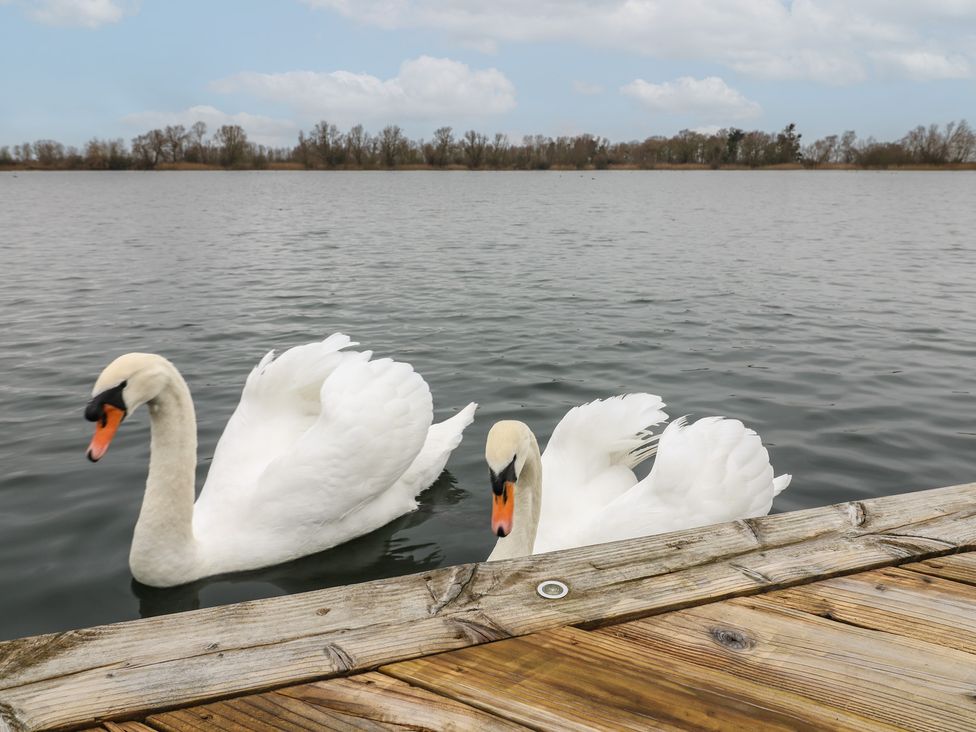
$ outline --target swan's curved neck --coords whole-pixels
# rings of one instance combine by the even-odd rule
[[[540,451],[535,437],[529,431],[527,457],[518,478],[515,494],[515,504],[513,513],[512,530],[508,536],[498,539],[494,549],[488,558],[489,561],[532,555],[540,516],[542,495],[542,471]]]
[[[130,566],[136,579],[144,583],[157,586],[178,583],[187,576],[196,561],[196,547],[192,528],[197,442],[195,414],[189,389],[176,368],[167,363],[170,374],[166,384],[160,393],[147,404],[151,420],[151,456],[145,492],[130,551]]]

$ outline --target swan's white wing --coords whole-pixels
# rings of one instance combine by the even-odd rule
[[[397,493],[412,499],[432,484],[441,474],[452,452],[461,442],[464,429],[472,423],[478,404],[472,402],[451,418],[430,426],[423,447],[409,467],[402,475],[393,489]]]
[[[571,409],[556,427],[542,456],[543,487],[539,526],[535,546],[536,553],[566,546],[567,529],[584,524],[606,505],[637,483],[631,468],[651,454],[656,437],[647,429],[667,419],[660,396],[638,393],[594,401]]]
[[[745,518],[765,515],[771,508],[773,496],[789,484],[789,475],[774,479],[767,451],[756,433],[737,420],[709,416],[688,426],[684,418],[673,421],[661,435],[653,468],[647,478],[604,509],[587,528],[582,539],[586,544],[624,539]]]
[[[266,354],[248,376],[238,405],[218,441],[205,484],[195,507],[195,516],[206,517],[209,512],[219,513],[243,499],[241,492],[253,487],[257,478],[275,458],[292,449],[301,436],[318,420],[321,410],[320,391],[325,380],[343,361],[367,361],[371,353],[343,352],[344,348],[356,345],[344,334],[336,333],[321,341],[287,349],[276,360],[274,350]]]
[[[240,516],[245,534],[250,531],[271,539],[280,536],[294,556],[329,547],[378,527],[375,516],[365,509],[386,495],[420,453],[432,420],[432,400],[426,382],[407,364],[386,359],[370,362],[351,361],[338,366],[321,389],[322,413],[290,451],[276,458],[259,478],[245,515]],[[399,501],[388,509],[399,508],[387,520],[409,509]]]
[[[677,513],[685,513],[699,525],[763,515],[770,510],[774,494],[773,472],[768,453],[757,433],[737,420],[718,417],[707,417],[688,425],[684,419],[675,420],[662,434],[654,466],[645,480],[651,495]]]

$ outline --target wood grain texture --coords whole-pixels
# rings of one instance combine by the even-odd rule
[[[107,721],[104,726],[105,732],[155,732],[157,731],[139,721],[131,721],[115,722]]]
[[[145,721],[154,728],[166,732],[196,732],[200,730],[262,732],[266,730],[281,730],[291,732],[309,732],[313,730],[341,730],[350,729],[344,720],[308,704],[272,693],[253,695],[158,715],[152,715]]]
[[[928,560],[923,562],[907,564],[904,568],[914,571],[976,586],[976,554],[970,553],[969,554],[955,555]]]
[[[763,595],[764,600],[840,622],[909,637],[971,653],[976,655],[976,587],[899,568],[887,568],[773,592]]]
[[[657,729],[678,730],[785,730],[863,729],[867,720],[820,707],[794,695],[771,705],[762,689],[750,699],[732,692],[736,689],[702,679],[700,673],[682,673],[677,660],[633,642],[596,632],[565,628],[382,667],[383,672],[538,729],[555,730]]]
[[[376,732],[392,730],[431,730],[449,732],[465,730],[483,730],[487,732],[525,732],[525,728],[476,709],[378,673],[367,673],[348,678],[284,688],[279,691],[247,696],[151,716],[146,721],[156,729],[165,732],[196,732],[201,729],[224,730],[332,730]]]
[[[472,707],[379,673],[367,673],[354,676],[281,689],[277,693],[291,697],[346,717],[356,729],[397,729],[464,730],[475,729],[487,732],[524,732],[525,728]]]
[[[14,729],[77,726],[254,691],[371,669],[387,663],[569,625],[593,627],[725,598],[976,547],[976,484],[850,503],[496,563],[459,566],[392,579],[8,642],[0,644],[0,717]],[[570,585],[570,596],[556,602],[536,596],[536,584],[554,577]]]
[[[805,697],[821,707],[864,717],[876,723],[904,729],[938,732],[972,730],[976,716],[976,656],[909,638],[843,624],[791,609],[757,596],[699,607],[604,629],[604,633],[704,668],[735,675],[766,687],[770,699],[781,693]]]

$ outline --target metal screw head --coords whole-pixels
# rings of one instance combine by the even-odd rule
[[[568,586],[563,582],[556,580],[546,580],[537,585],[537,593],[542,597],[546,599],[559,599],[566,596],[569,591]]]

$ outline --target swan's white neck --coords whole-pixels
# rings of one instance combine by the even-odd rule
[[[138,581],[155,586],[179,584],[192,574],[197,561],[197,548],[192,529],[197,442],[195,414],[189,389],[177,369],[167,362],[169,377],[161,392],[147,404],[151,420],[151,452],[149,469],[141,511],[134,532],[130,555],[130,568]]]
[[[488,561],[532,555],[540,516],[542,496],[542,471],[540,451],[535,437],[529,431],[527,457],[517,481],[511,533],[505,537],[497,539],[495,547],[489,556]]]

